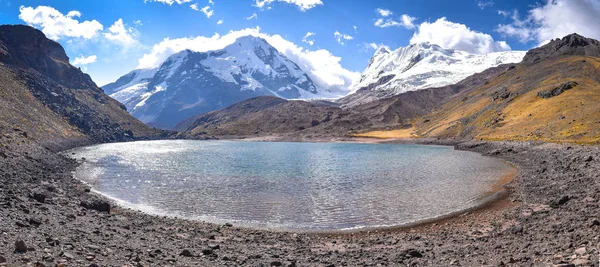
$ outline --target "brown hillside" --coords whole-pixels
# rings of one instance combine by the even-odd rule
[[[413,119],[426,114],[437,108],[457,94],[473,90],[504,71],[512,65],[504,65],[488,69],[481,73],[475,74],[456,84],[437,88],[433,88],[411,92],[385,99],[378,100],[349,108],[341,108],[338,104],[321,101],[310,102],[298,101],[288,101],[274,97],[259,97],[240,102],[224,109],[211,112],[193,117],[179,124],[175,129],[182,132],[181,137],[203,138],[215,136],[224,136],[249,137],[275,135],[292,135],[292,137],[337,137],[344,136],[350,133],[360,133],[373,130],[386,130],[402,128],[410,128]]]
[[[0,133],[18,131],[30,139],[49,144],[75,138],[97,142],[128,140],[163,134],[161,132],[145,125],[127,113],[123,105],[106,95],[91,79],[88,75],[69,64],[69,59],[59,44],[46,38],[43,33],[31,27],[19,25],[1,25],[0,33]]]
[[[461,99],[455,99],[445,105],[441,109],[426,116],[417,123],[418,135],[426,137],[459,138],[470,138],[492,140],[526,140],[567,141],[593,143],[600,142],[600,58],[587,56],[565,56],[543,60],[536,64],[521,64],[507,71],[480,88]],[[573,82],[577,84],[572,88],[552,97],[544,98],[544,93],[561,91],[560,87]]]

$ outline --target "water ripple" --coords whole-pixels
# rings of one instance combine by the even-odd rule
[[[334,230],[399,225],[432,218],[478,205],[482,195],[491,190],[493,184],[513,168],[501,161],[474,153],[454,150],[450,147],[410,145],[327,143],[282,143],[214,141],[144,141],[140,142],[105,144],[75,149],[67,153],[73,157],[87,159],[76,171],[76,177],[90,184],[94,190],[116,200],[123,205],[155,214],[175,216],[218,223],[231,222],[244,226],[312,230]]]

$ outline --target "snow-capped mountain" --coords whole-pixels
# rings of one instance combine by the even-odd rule
[[[185,50],[171,56],[156,69],[139,69],[126,74],[115,82],[103,87],[104,90],[127,107],[130,113],[145,123],[162,128],[170,128],[179,122],[191,116],[225,107],[243,100],[257,96],[272,95],[289,99],[302,99],[317,98],[322,94],[329,93],[316,88],[310,77],[293,62],[261,38],[250,36],[239,37],[233,44],[220,50],[205,52],[196,52]]]
[[[384,47],[378,49],[370,61],[369,65],[362,74],[359,84],[354,85],[354,92],[339,101],[348,105],[354,105],[411,91],[434,87],[438,87],[456,83],[469,76],[495,66],[508,63],[519,63],[527,52],[519,51],[498,52],[483,55],[448,49],[444,49],[437,45],[426,43],[420,43],[390,51]]]

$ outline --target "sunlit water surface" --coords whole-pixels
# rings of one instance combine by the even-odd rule
[[[223,141],[144,141],[138,142],[105,144],[79,148],[66,152],[73,158],[85,158],[84,162],[76,171],[75,176],[91,185],[95,191],[115,200],[124,206],[154,214],[180,217],[217,223],[227,222],[249,227],[263,227],[293,230],[339,230],[402,225],[441,216],[478,205],[501,177],[512,171],[512,167],[500,160],[465,151],[455,151],[452,147],[388,144],[326,143],[245,142]]]

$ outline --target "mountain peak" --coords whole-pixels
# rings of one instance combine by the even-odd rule
[[[516,63],[521,61],[526,52],[513,51],[483,55],[473,54],[459,50],[445,49],[433,43],[424,42],[411,44],[405,47],[401,47],[389,53],[381,53],[383,50],[378,50],[362,74],[360,82],[355,85],[356,92],[342,99],[341,103],[349,105],[356,105],[370,101],[395,95],[409,91],[413,91],[433,87],[439,87],[455,83],[473,74],[498,65],[508,63]]]
[[[380,46],[382,47],[379,47],[376,51],[374,55],[376,56],[379,55],[386,54],[390,53],[390,52],[389,48],[385,46]]]
[[[575,55],[600,57],[600,43],[598,40],[587,38],[576,33],[572,33],[562,38],[553,39],[548,43],[540,47],[529,50],[523,60],[524,63],[532,64],[544,60],[544,59]]]
[[[235,45],[247,48],[251,48],[259,46],[266,46],[271,47],[271,45],[263,38],[257,36],[249,35],[245,35],[247,36],[242,36],[236,39],[234,43],[229,46]]]
[[[105,88],[115,98],[124,104],[132,114],[141,120],[154,126],[168,128],[191,116],[225,107],[248,98],[267,95],[290,99],[301,99],[321,97],[321,93],[308,75],[294,62],[281,53],[264,39],[256,36],[248,35],[240,37],[222,49],[202,52],[195,52],[184,50],[170,56],[158,68],[144,73],[135,73],[127,75]]]
[[[245,42],[250,41],[255,42],[259,41],[260,42],[266,42],[266,40],[264,38],[252,35],[246,35],[244,36],[238,37],[236,40],[236,42]]]

